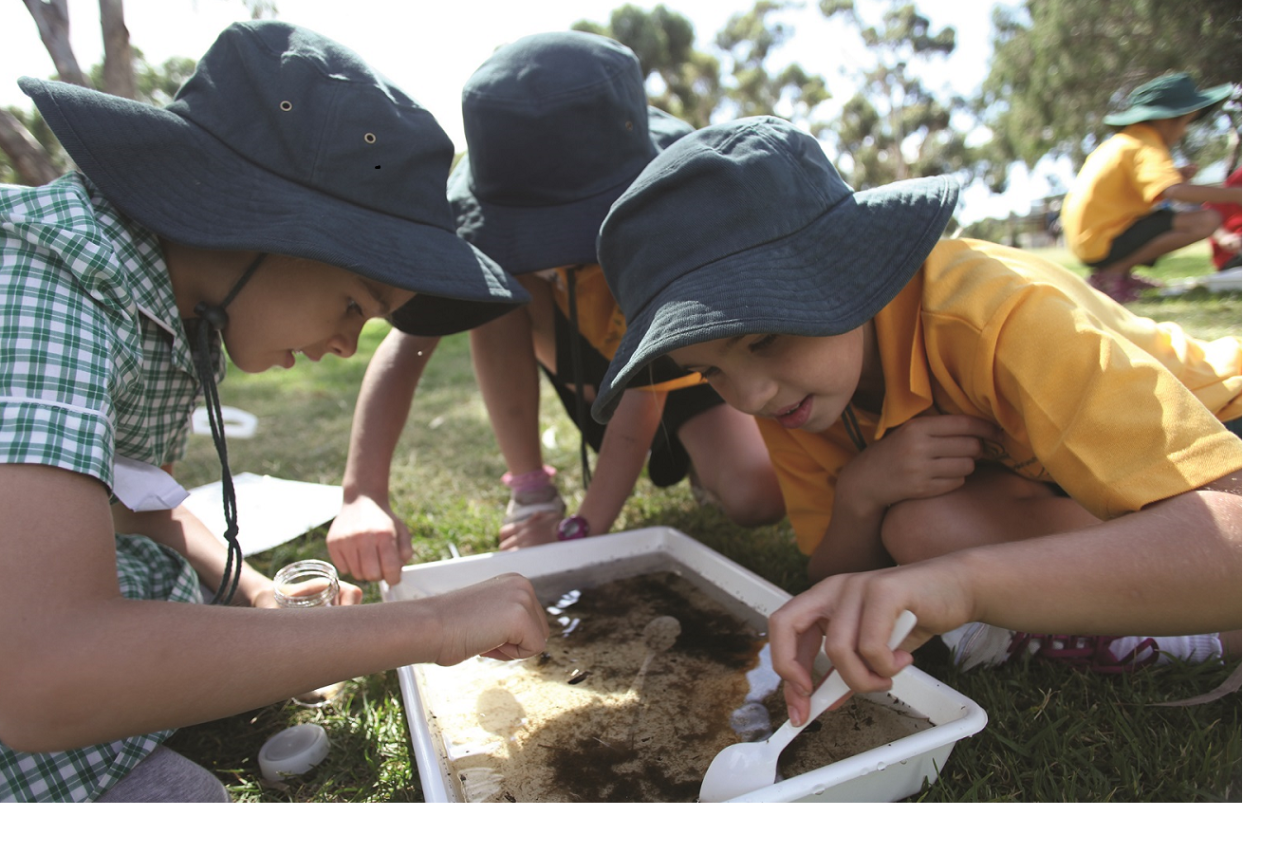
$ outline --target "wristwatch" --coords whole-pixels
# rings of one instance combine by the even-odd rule
[[[557,531],[557,539],[561,541],[573,540],[588,537],[590,533],[590,527],[588,521],[584,517],[575,514],[567,517],[560,522]]]

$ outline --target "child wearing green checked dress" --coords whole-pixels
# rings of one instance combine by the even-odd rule
[[[240,561],[233,493],[226,495],[227,546],[178,505],[184,493],[163,470],[181,454],[190,417],[204,395],[229,490],[230,477],[215,396],[223,354],[245,372],[354,353],[362,326],[371,317],[391,318],[412,299],[438,313],[440,326],[457,332],[500,315],[528,298],[497,266],[456,237],[444,186],[454,150],[432,116],[348,50],[320,36],[277,21],[233,25],[220,36],[171,106],[159,109],[65,84],[20,81],[80,170],[40,188],[0,186],[0,541],[4,542],[0,612],[0,801],[227,800],[226,792],[212,775],[160,746],[175,728],[253,709],[337,681],[414,662],[455,663],[471,656],[524,657],[542,650],[548,627],[527,580],[509,575],[432,600],[299,611],[275,610],[269,580]],[[360,589],[344,585],[340,604],[358,604]],[[201,585],[214,593],[220,608],[202,604]],[[286,647],[295,655],[264,655]]]

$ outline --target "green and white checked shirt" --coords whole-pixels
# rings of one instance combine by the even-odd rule
[[[179,458],[184,450],[190,414],[200,398],[200,388],[157,237],[119,213],[83,175],[70,174],[40,188],[0,185],[0,464],[46,464],[89,475],[111,488],[116,455],[159,466]],[[91,801],[124,776],[170,734],[170,730],[59,753],[29,754],[0,745],[0,801]],[[200,602],[199,584],[193,569],[175,552],[144,537],[117,537],[117,576],[126,598]],[[219,353],[217,367],[219,378],[225,370]]]

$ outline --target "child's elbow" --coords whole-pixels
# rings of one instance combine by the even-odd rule
[[[66,738],[62,725],[68,711],[66,692],[60,689],[56,679],[51,679],[43,666],[27,661],[6,661],[0,668],[0,683],[5,686],[4,702],[0,704],[0,742],[11,749],[31,753],[58,751],[86,746]]]

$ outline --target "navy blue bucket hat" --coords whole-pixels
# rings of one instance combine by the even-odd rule
[[[605,276],[628,324],[592,409],[597,421],[607,421],[629,382],[648,379],[644,369],[675,348],[759,332],[823,337],[841,334],[863,325],[892,300],[915,274],[944,231],[958,200],[958,184],[947,177],[907,180],[856,194],[838,175],[814,137],[777,117],[754,117],[705,128],[682,138],[656,158],[614,205],[601,227],[598,250]]]
[[[257,251],[317,260],[423,296],[410,301],[401,312],[417,303],[420,334],[443,334],[483,323],[528,300],[528,295],[495,263],[457,237],[445,190],[454,147],[433,116],[350,50],[308,30],[277,21],[237,22],[223,31],[171,103],[163,109],[67,84],[24,78],[20,82],[76,164],[120,210],[150,230],[175,242],[202,248]]]
[[[464,87],[462,109],[468,152],[451,175],[448,188],[459,234],[513,274],[595,262],[597,230],[609,207],[662,148],[693,130],[691,126],[647,104],[640,64],[631,49],[609,38],[581,32],[558,32],[526,36],[500,49],[480,66]]]

